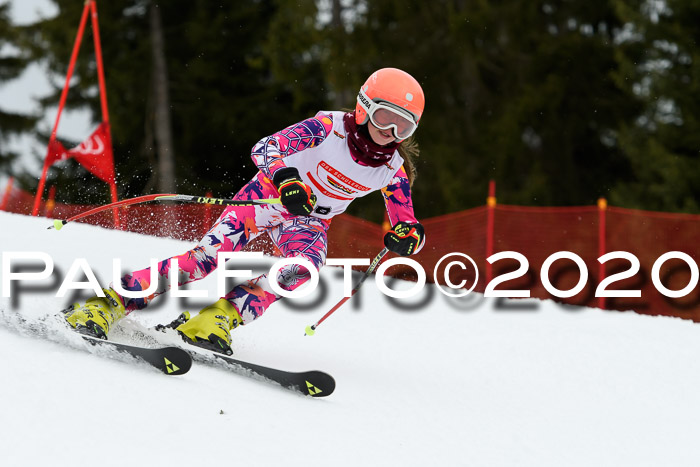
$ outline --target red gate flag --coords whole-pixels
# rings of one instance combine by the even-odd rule
[[[89,138],[74,148],[67,150],[57,139],[52,139],[49,144],[49,149],[47,157],[47,164],[51,165],[59,161],[65,160],[69,158],[74,158],[91,173],[102,180],[107,183],[114,183],[115,177],[112,149],[109,138],[109,134],[108,123],[102,122]]]

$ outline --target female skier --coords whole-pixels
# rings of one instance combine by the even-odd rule
[[[407,140],[416,130],[424,109],[424,94],[418,82],[406,72],[393,68],[384,68],[373,73],[359,90],[355,112],[322,112],[259,141],[252,150],[252,158],[259,170],[258,174],[237,193],[235,200],[280,198],[281,204],[228,207],[201,241],[185,254],[161,261],[157,268],[158,283],[154,292],[145,298],[128,298],[117,291],[147,291],[151,285],[151,268],[125,274],[119,283],[104,290],[106,296],[88,299],[86,303],[66,309],[66,320],[80,332],[106,338],[112,324],[129,312],[144,308],[157,296],[167,291],[172,260],[177,259],[179,285],[203,278],[217,267],[217,253],[238,251],[260,234],[267,233],[285,257],[298,257],[308,260],[317,270],[325,263],[327,250],[327,232],[332,218],[343,212],[354,199],[378,190],[382,191],[392,228],[384,237],[384,243],[389,250],[405,256],[418,252],[424,244],[424,229],[414,216],[409,186],[415,174],[412,159],[418,149]],[[273,303],[281,297],[271,289],[266,274],[231,288],[225,296],[175,328],[190,343],[221,352],[230,354],[231,330],[256,320]],[[310,272],[303,266],[292,264],[280,269],[276,279],[282,290],[294,290],[310,278]]]

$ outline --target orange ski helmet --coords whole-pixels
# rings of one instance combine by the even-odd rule
[[[374,72],[365,82],[358,93],[355,115],[356,124],[361,125],[366,124],[372,116],[377,106],[374,104],[382,104],[399,111],[398,113],[405,115],[413,122],[413,129],[404,133],[412,134],[419,122],[423,112],[425,103],[424,93],[419,83],[409,74],[399,69],[393,68],[384,68]],[[396,139],[404,139],[409,136],[400,137]],[[373,124],[378,125],[373,118]]]

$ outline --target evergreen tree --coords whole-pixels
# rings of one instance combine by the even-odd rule
[[[426,108],[417,137],[422,149],[414,202],[419,212],[435,214],[455,211],[483,203],[489,178],[499,181],[499,201],[509,203],[534,204],[590,204],[614,183],[616,173],[627,169],[613,136],[618,126],[634,112],[635,107],[611,76],[616,69],[613,30],[621,25],[609,1],[561,2],[514,0],[506,2],[389,0],[380,2],[354,2],[350,7],[354,12],[351,31],[339,31],[343,37],[324,63],[324,69],[342,67],[345,82],[334,87],[351,86],[354,91],[375,68],[397,66],[416,76],[426,92]]]
[[[613,204],[637,208],[670,211],[700,212],[700,150],[700,53],[697,49],[700,37],[697,25],[700,20],[700,5],[697,1],[669,0],[665,2],[616,2],[618,10],[627,23],[625,29],[620,31],[618,57],[622,66],[617,81],[625,86],[630,97],[642,106],[636,118],[620,130],[620,143],[632,169],[618,182],[611,194]]]
[[[492,39],[500,53],[493,59],[503,70],[502,79],[497,77],[500,110],[486,134],[488,143],[495,151],[491,159],[495,169],[492,174],[505,185],[507,202],[550,205],[593,204],[598,196],[605,194],[614,183],[619,173],[629,170],[614,137],[620,125],[632,118],[637,107],[628,98],[612,77],[618,66],[615,60],[614,31],[622,25],[609,1],[580,2],[546,2],[513,2],[510,8],[497,12],[497,24],[505,19],[512,29],[500,33]]]

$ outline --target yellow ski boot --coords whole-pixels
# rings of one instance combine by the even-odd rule
[[[88,299],[84,305],[77,304],[71,305],[68,309],[64,310],[66,320],[76,331],[102,339],[106,339],[111,325],[126,315],[122,299],[115,291],[110,288],[102,289],[106,297],[95,297]]]
[[[191,344],[228,355],[232,355],[230,331],[242,324],[242,319],[237,309],[227,300],[223,298],[213,304],[204,308],[194,317],[190,319],[189,313],[184,313],[176,320],[170,326],[175,328],[182,337]]]

